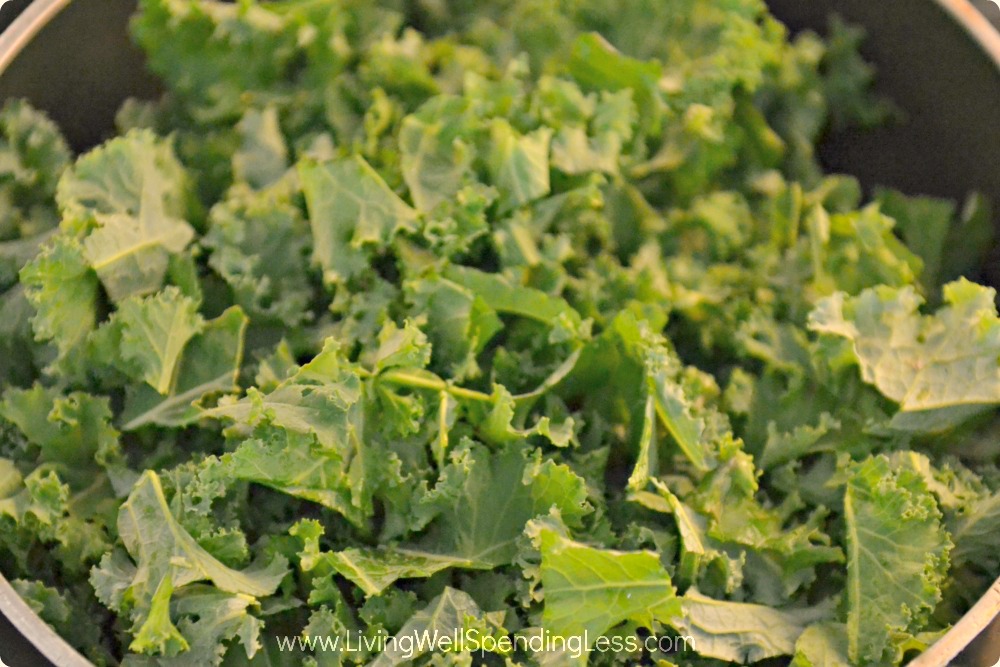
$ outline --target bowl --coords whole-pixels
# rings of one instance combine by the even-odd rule
[[[826,169],[856,175],[867,190],[881,184],[912,193],[960,199],[975,189],[1000,202],[1000,169],[993,168],[1000,143],[1000,123],[994,122],[1000,105],[1000,35],[968,0],[769,0],[772,11],[794,31],[811,28],[822,31],[831,12],[865,28],[869,36],[861,52],[878,70],[877,88],[900,108],[904,122],[864,132],[846,132],[829,136],[819,149]],[[54,119],[77,151],[99,143],[112,132],[115,111],[126,97],[154,98],[160,89],[156,80],[144,71],[142,54],[128,41],[126,23],[135,6],[135,0],[76,2],[69,0],[13,0],[0,7],[0,26],[10,24],[0,37],[0,100],[24,96]],[[0,659],[13,667],[30,666],[86,667],[91,664],[51,630],[0,575]],[[1000,609],[1000,579],[947,635],[910,665],[923,667],[992,665],[1000,647],[1000,623],[992,622]],[[1000,23],[1000,8],[979,0],[984,12],[992,11]],[[996,286],[1000,275],[985,276]]]

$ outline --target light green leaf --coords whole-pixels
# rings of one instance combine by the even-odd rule
[[[91,483],[97,456],[103,460],[117,448],[118,433],[110,424],[112,414],[108,399],[80,392],[63,395],[56,390],[36,384],[29,389],[10,388],[4,393],[0,408],[0,416],[16,425],[29,442],[40,448],[40,460],[62,466],[64,476],[74,477],[83,474],[87,483]]]
[[[662,65],[654,61],[643,61],[625,56],[602,36],[596,33],[579,35],[573,44],[569,70],[574,79],[586,90],[615,90],[632,89],[645,129],[652,134],[658,134],[662,123],[660,116],[663,104],[659,84],[663,71]]]
[[[567,447],[575,441],[573,417],[568,417],[560,423],[553,423],[549,416],[540,417],[535,424],[527,428],[519,428],[513,424],[516,406],[514,397],[502,385],[495,385],[491,400],[489,413],[480,425],[479,434],[488,444],[500,444],[521,441],[536,435],[543,437],[556,447]]]
[[[617,153],[603,154],[592,146],[584,128],[578,127],[564,127],[556,134],[552,144],[552,162],[554,167],[568,174],[577,174],[595,171],[613,173],[617,167]]]
[[[816,607],[782,610],[762,605],[716,600],[703,595],[695,589],[689,589],[682,598],[684,615],[673,624],[681,632],[693,638],[692,644],[700,655],[741,664],[753,663],[764,659],[794,654],[796,642],[807,626],[830,617],[833,610],[833,604],[823,604]]]
[[[463,99],[446,95],[431,99],[415,113],[405,118],[401,125],[398,138],[402,173],[416,208],[423,212],[429,212],[441,203],[455,196],[472,173],[473,148],[462,138],[466,123],[460,122],[469,104]]]
[[[971,564],[989,573],[1000,570],[1000,493],[990,493],[977,498],[952,516],[948,517],[947,528],[956,546],[950,556],[954,569]]]
[[[391,667],[395,665],[404,664],[434,648],[427,645],[426,639],[422,642],[418,643],[421,638],[448,636],[452,637],[470,627],[478,630],[481,636],[486,636],[502,629],[504,613],[484,613],[472,598],[465,592],[446,586],[444,591],[413,616],[395,635],[396,641],[388,640],[386,649],[371,663],[369,667]],[[412,641],[414,651],[410,652],[405,650]],[[406,642],[399,639],[407,638]]]
[[[528,520],[549,508],[537,512],[532,495],[532,488],[524,483],[525,455],[519,446],[507,446],[493,454],[481,446],[453,453],[453,471],[447,474],[460,475],[461,483],[454,498],[450,498],[420,544],[419,549],[450,555],[473,562],[484,567],[495,567],[510,563],[517,551],[516,541],[521,535]]]
[[[421,325],[426,332],[432,345],[432,365],[446,372],[457,381],[478,375],[480,371],[475,357],[503,327],[496,312],[481,298],[468,289],[450,280],[439,277],[428,277],[409,282],[406,286],[409,298],[418,312],[427,313],[427,323]]]
[[[162,215],[174,220],[183,220],[187,217],[190,193],[188,177],[174,154],[170,142],[159,138],[149,130],[133,130],[123,136],[110,140],[81,157],[63,176],[59,183],[56,197],[61,210],[68,218],[62,225],[81,230],[94,218],[114,214],[124,214],[136,219],[141,215],[144,192],[158,197],[162,203]]]
[[[338,451],[346,458],[350,458],[349,453],[359,446],[362,435],[361,386],[357,373],[344,358],[339,345],[332,339],[328,339],[322,351],[266,395],[254,388],[249,389],[246,397],[237,401],[221,401],[219,406],[205,411],[204,417],[232,419],[236,428],[268,424],[305,434],[314,434],[322,446]]]
[[[658,479],[651,479],[656,492],[634,491],[629,498],[654,511],[672,515],[676,524],[682,548],[677,576],[679,583],[696,584],[711,566],[715,565],[724,578],[723,587],[727,590],[735,589],[742,580],[745,557],[735,557],[726,552],[724,545],[709,535],[709,519],[683,502]]]
[[[186,343],[176,371],[176,379],[169,393],[165,397],[149,385],[138,385],[127,392],[125,406],[121,416],[123,431],[131,431],[150,424],[164,426],[183,426],[196,422],[200,415],[197,405],[211,395],[234,392],[237,388],[237,379],[243,355],[244,337],[249,320],[237,305],[229,308],[218,317],[205,323],[203,330]]]
[[[369,266],[370,248],[386,244],[399,230],[411,228],[417,214],[392,191],[381,177],[363,158],[357,156],[325,164],[305,163],[299,164],[299,175],[308,207],[314,242],[313,259],[322,269],[327,282],[339,282],[349,279]]]
[[[529,464],[518,447],[510,446],[492,454],[484,448],[463,446],[452,452],[452,460],[433,491],[420,497],[421,507],[407,507],[409,511],[436,517],[423,537],[411,543],[385,546],[377,549],[352,549],[323,553],[318,559],[356,584],[368,595],[377,595],[400,578],[425,578],[448,568],[489,569],[510,563],[517,552],[517,542],[530,518],[548,513],[553,508],[575,526],[593,509],[588,502],[585,482],[566,466],[539,459]]]
[[[4,190],[9,190],[16,205],[25,208],[44,202],[49,208],[59,178],[72,159],[72,154],[58,127],[43,111],[33,108],[27,100],[10,98],[5,101],[0,117],[0,177]],[[23,229],[25,237],[43,230]]]
[[[343,383],[327,386],[303,384],[293,382],[282,385],[265,395],[253,388],[249,389],[246,397],[237,402],[222,401],[219,406],[206,411],[203,416],[230,419],[236,423],[236,428],[260,424],[269,424],[306,434],[315,434],[323,446],[338,449],[345,447],[348,441],[358,437],[351,422],[349,409],[358,399],[359,386],[354,376],[349,376]]]
[[[955,204],[950,201],[928,197],[909,197],[895,190],[881,189],[875,193],[882,212],[894,219],[900,234],[910,249],[920,257],[923,263],[922,284],[927,291],[935,291],[939,288],[945,242],[955,211]]]
[[[12,287],[17,281],[20,270],[37,256],[44,244],[52,238],[53,232],[49,231],[29,237],[8,241],[0,242],[0,290],[6,290]]]
[[[123,302],[113,319],[121,329],[121,357],[136,369],[136,375],[162,395],[170,394],[176,387],[177,370],[183,351],[190,340],[204,330],[204,320],[197,311],[199,305],[192,299],[185,296],[176,288],[171,286],[156,295],[142,299],[133,297]]]
[[[507,207],[516,207],[540,198],[550,192],[549,166],[549,149],[552,133],[550,128],[545,127],[527,135],[521,135],[507,121],[495,119],[490,127],[492,143],[489,162],[493,183],[498,189]]]
[[[282,177],[288,168],[288,149],[279,124],[278,114],[274,106],[268,106],[262,111],[251,109],[246,112],[236,127],[242,141],[241,147],[233,155],[233,171],[236,179],[244,181],[254,188],[264,188]]]
[[[457,557],[402,548],[359,549],[353,548],[327,554],[326,561],[334,570],[354,583],[368,596],[378,595],[399,579],[429,577],[440,571],[451,568],[476,568],[477,564],[473,561]]]
[[[655,477],[658,472],[658,444],[656,438],[656,405],[654,396],[650,393],[646,397],[642,428],[639,439],[639,447],[635,465],[628,481],[628,490],[635,492],[643,490],[651,478]]]
[[[370,479],[374,462],[372,448],[365,440],[365,416],[358,374],[344,358],[336,342],[329,338],[322,352],[267,394],[251,387],[244,398],[239,400],[223,399],[218,406],[201,412],[204,417],[228,419],[235,423],[225,431],[231,436],[240,437],[275,429],[286,432],[267,442],[252,440],[230,458],[236,475],[338,510],[358,526],[372,513]]]
[[[173,590],[171,576],[167,575],[161,580],[152,597],[148,613],[142,624],[135,633],[135,637],[129,646],[129,650],[138,653],[147,653],[172,657],[189,650],[189,644],[171,620],[170,613],[170,601]]]
[[[883,287],[866,290],[855,298],[838,293],[820,302],[810,316],[809,325],[812,330],[849,341],[865,382],[874,385],[883,395],[899,404],[900,412],[893,421],[902,428],[912,431],[914,422],[921,430],[940,430],[943,426],[966,419],[977,408],[1000,403],[1000,323],[994,302],[995,290],[963,280],[947,284],[943,289],[944,304],[933,316],[918,313],[922,300],[912,288],[895,289]],[[936,415],[916,414],[944,410]]]
[[[80,580],[94,563],[113,546],[109,543],[106,511],[110,509],[106,504],[88,497],[89,493],[101,496],[112,492],[105,476],[80,474],[74,480],[83,490],[75,494],[50,465],[42,465],[23,477],[10,459],[0,459],[0,526],[3,532],[5,549],[15,556],[7,562],[23,571],[34,567],[37,560],[37,547],[46,543],[54,556],[63,562],[62,569],[68,578]],[[28,539],[22,542],[12,525],[24,531]]]
[[[429,362],[431,355],[431,349],[426,336],[419,328],[407,321],[401,330],[392,322],[387,323],[379,333],[377,350],[375,350],[373,363],[375,372],[378,373],[394,367],[425,368]]]
[[[531,485],[532,498],[536,513],[545,514],[553,508],[557,509],[562,520],[569,528],[575,528],[581,525],[583,518],[592,513],[594,508],[588,499],[588,491],[586,481],[566,464],[557,463],[551,459],[543,460],[539,458],[525,469],[523,482]]]
[[[714,465],[714,454],[711,439],[708,435],[706,424],[694,411],[680,384],[674,379],[666,369],[650,368],[648,379],[656,413],[676,444],[698,470],[706,471]]]
[[[534,537],[541,553],[541,578],[544,597],[543,626],[553,635],[565,637],[587,636],[591,645],[601,635],[621,623],[628,620],[652,629],[654,621],[666,624],[674,623],[681,612],[681,606],[674,587],[657,554],[648,551],[628,552],[594,548],[574,541],[548,527],[542,527]]]
[[[43,341],[52,341],[62,359],[78,347],[97,324],[98,279],[84,259],[82,249],[77,241],[68,236],[58,236],[40,252],[38,256],[21,270],[20,278],[25,287],[25,295],[36,311],[32,323],[36,338]]]
[[[756,566],[744,571],[758,576],[756,591],[760,599],[778,606],[815,579],[817,565],[843,562],[844,556],[840,548],[832,545],[830,536],[824,531],[827,511],[822,507],[815,508],[805,519],[796,518],[790,519],[788,511],[780,506],[776,507],[758,497],[758,472],[750,455],[736,448],[730,442],[719,465],[705,476],[694,493],[685,494],[684,499],[709,520],[708,536],[726,545],[740,545],[740,550],[753,557],[750,564]]]
[[[796,642],[794,657],[789,667],[850,667],[851,663],[847,656],[847,636],[846,627],[841,623],[826,622],[811,625],[803,631]]]
[[[824,411],[816,424],[800,424],[787,433],[779,433],[772,421],[768,426],[768,437],[758,461],[762,469],[767,470],[779,465],[819,451],[835,450],[837,443],[836,438],[840,433],[841,424],[828,413]]]
[[[149,294],[159,289],[167,272],[170,254],[181,253],[194,236],[194,230],[184,221],[168,217],[164,209],[163,183],[155,178],[143,181],[139,210],[136,217],[122,212],[101,216],[99,226],[83,241],[84,255],[102,282],[112,300],[119,302],[130,296]]]
[[[885,456],[877,456],[850,467],[844,502],[847,548],[847,624],[848,654],[852,664],[880,664],[893,632],[906,632],[919,627],[941,599],[941,588],[948,570],[948,557],[953,544],[942,524],[941,514],[921,475],[904,460],[894,468]]]
[[[319,445],[314,435],[278,429],[266,429],[261,436],[243,441],[234,452],[224,454],[221,460],[226,473],[237,479],[254,482],[293,496],[307,500],[337,511],[357,525],[363,525],[368,509],[360,501],[360,484],[355,479],[358,473],[351,468],[351,459],[345,460],[338,452]]]
[[[132,561],[119,552],[109,553],[92,572],[91,580],[98,595],[104,604],[124,612],[127,598],[137,642],[143,650],[161,646],[168,640],[177,652],[187,648],[178,642],[191,643],[185,638],[178,639],[174,632],[169,631],[169,601],[187,585],[201,581],[209,581],[220,591],[253,599],[269,596],[274,593],[287,571],[285,558],[277,557],[265,566],[257,566],[241,571],[228,568],[203,549],[175,518],[156,472],[147,471],[139,480],[120,510],[118,520],[119,535]]]
[[[191,585],[176,595],[172,607],[174,616],[178,618],[177,627],[188,643],[188,650],[173,658],[160,657],[156,661],[157,667],[183,667],[187,665],[220,665],[228,651],[252,660],[261,647],[260,635],[264,623],[252,614],[259,606],[255,598],[246,595],[224,593],[208,586]]]
[[[161,572],[171,572],[175,590],[195,581],[211,581],[218,589],[229,593],[263,597],[273,594],[287,570],[284,560],[277,557],[264,567],[257,567],[242,571],[227,568],[198,545],[178,522],[171,511],[159,478],[154,472],[147,471],[136,484],[119,514],[118,529],[124,545],[139,567],[134,585],[141,586],[144,579],[148,582],[159,581]]]
[[[676,355],[658,337],[648,336],[644,339],[643,352],[646,378],[647,406],[644,421],[649,422],[649,403],[650,397],[657,417],[676,445],[698,471],[704,472],[714,468],[721,444],[732,438],[728,422],[724,415],[709,405],[704,405],[704,399],[691,387],[685,386],[684,369]],[[655,444],[656,423],[649,426],[652,430],[645,454],[646,458],[640,461],[640,465],[647,465]]]
[[[289,68],[293,59],[301,67],[302,50],[294,47],[302,40],[294,14],[279,15],[263,4],[235,5],[223,2],[206,3],[189,0],[142,0],[140,12],[130,28],[134,39],[145,51],[151,70],[161,77],[180,98],[200,117],[233,123],[247,104],[247,98],[256,99],[266,91],[272,95],[283,80],[291,75]],[[333,62],[324,64],[336,72],[336,59],[327,46],[324,52]],[[332,41],[332,35],[316,36],[316,42]]]
[[[501,275],[488,273],[467,267],[453,265],[444,272],[444,277],[467,289],[495,312],[514,314],[541,322],[551,326],[554,330],[551,337],[555,340],[563,340],[580,336],[584,333],[582,318],[578,312],[563,299],[534,288],[513,284]]]
[[[212,251],[207,262],[232,289],[235,302],[241,306],[256,320],[264,318],[289,327],[311,320],[310,302],[314,294],[307,260],[310,246],[308,226],[294,198],[298,195],[282,181],[267,190],[253,191],[246,185],[236,185],[227,192],[226,198],[211,209],[209,217],[210,227],[200,243]]]

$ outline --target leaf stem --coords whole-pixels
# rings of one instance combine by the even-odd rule
[[[449,382],[427,371],[418,373],[398,369],[384,373],[378,377],[382,380],[397,385],[436,391],[444,391],[457,398],[485,402],[492,400],[490,395],[482,392],[453,385]]]

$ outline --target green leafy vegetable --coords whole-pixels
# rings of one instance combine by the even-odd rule
[[[541,527],[536,537],[541,554],[541,577],[545,600],[544,625],[554,635],[566,637],[581,636],[597,638],[623,621],[631,620],[647,627],[653,627],[654,620],[668,625],[681,615],[681,602],[656,554],[649,552],[622,552],[598,549],[572,541],[550,528]]]
[[[795,667],[896,667],[938,640],[1000,573],[1000,481],[996,433],[1000,400],[1000,330],[993,289],[969,281],[989,275],[993,222],[986,198],[972,193],[963,205],[881,189],[870,202],[854,177],[823,175],[815,144],[825,133],[876,124],[889,107],[867,92],[874,73],[858,54],[859,32],[834,20],[828,38],[806,32],[791,37],[758,0],[512,0],[504,2],[375,0],[140,0],[129,30],[166,90],[159,100],[128,100],[115,118],[120,134],[75,157],[50,119],[19,100],[0,109],[0,570],[39,615],[96,665],[143,667],[291,665],[463,666],[791,664]]]
[[[197,312],[197,303],[175,288],[171,288],[153,297],[142,300],[133,300],[123,303],[116,315],[116,324],[121,328],[121,355],[124,362],[135,371],[137,378],[144,380],[161,394],[166,394],[173,385],[177,367],[186,343],[203,329],[204,321]]]
[[[852,662],[873,663],[880,662],[889,642],[890,633],[912,631],[940,600],[940,590],[947,570],[951,541],[941,527],[941,513],[920,476],[903,465],[894,470],[883,456],[856,464],[850,472],[844,503],[847,537],[848,568],[847,591],[848,614],[847,621],[848,656]]]
[[[210,581],[219,591],[244,596],[249,601],[274,593],[286,572],[284,559],[278,557],[263,566],[241,571],[228,568],[208,553],[186,532],[173,515],[158,476],[150,471],[139,480],[121,509],[118,519],[118,531],[128,556],[116,551],[107,555],[93,571],[92,581],[97,594],[103,603],[128,615],[136,630],[132,650],[172,656],[190,649],[190,643],[171,620],[170,609],[171,598],[189,584],[205,580]]]
[[[701,654],[730,662],[741,663],[750,663],[772,657],[792,654],[795,650],[796,642],[809,624],[828,617],[830,613],[829,606],[789,610],[778,610],[753,604],[719,601],[704,596],[692,589],[682,599],[684,615],[678,627],[692,636]]]
[[[1000,402],[1000,369],[997,365],[1000,325],[994,303],[995,291],[963,280],[946,285],[943,289],[944,305],[935,316],[924,316],[917,311],[922,301],[910,287],[902,289],[874,288],[852,298],[837,294],[822,302],[810,317],[810,327],[815,331],[845,338],[850,341],[864,380],[876,386],[883,395],[899,404],[900,411],[893,419],[894,425],[919,430],[938,428],[958,422],[988,406]]]
[[[188,185],[186,173],[174,154],[171,145],[148,131],[134,131],[112,140],[81,157],[60,179],[56,196],[61,210],[66,217],[63,225],[84,226],[95,220],[99,223],[106,216],[118,214],[139,218],[145,205],[161,206],[157,213],[184,220],[188,205]]]
[[[77,348],[97,324],[98,285],[96,276],[87,264],[79,243],[69,238],[59,237],[21,270],[21,280],[25,287],[27,300],[36,308],[32,323],[36,339],[52,342],[56,347],[60,357],[65,357]]]
[[[377,248],[388,241],[396,232],[411,226],[415,213],[387,185],[363,158],[358,157],[320,165],[303,164],[300,168],[300,178],[308,204],[314,240],[314,259],[322,268],[327,279],[333,281],[349,279],[367,267],[371,256],[368,245]]]

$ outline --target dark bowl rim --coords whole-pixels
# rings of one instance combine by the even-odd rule
[[[7,618],[18,632],[52,663],[61,667],[95,667],[39,617],[20,596],[4,576],[0,572],[0,613]],[[998,578],[973,607],[956,624],[925,652],[909,663],[909,667],[936,667],[947,664],[1000,615],[1000,578]],[[0,35],[0,77],[39,32],[74,0],[34,0]],[[959,25],[991,60],[1000,72],[1000,33],[969,0],[933,0]]]

